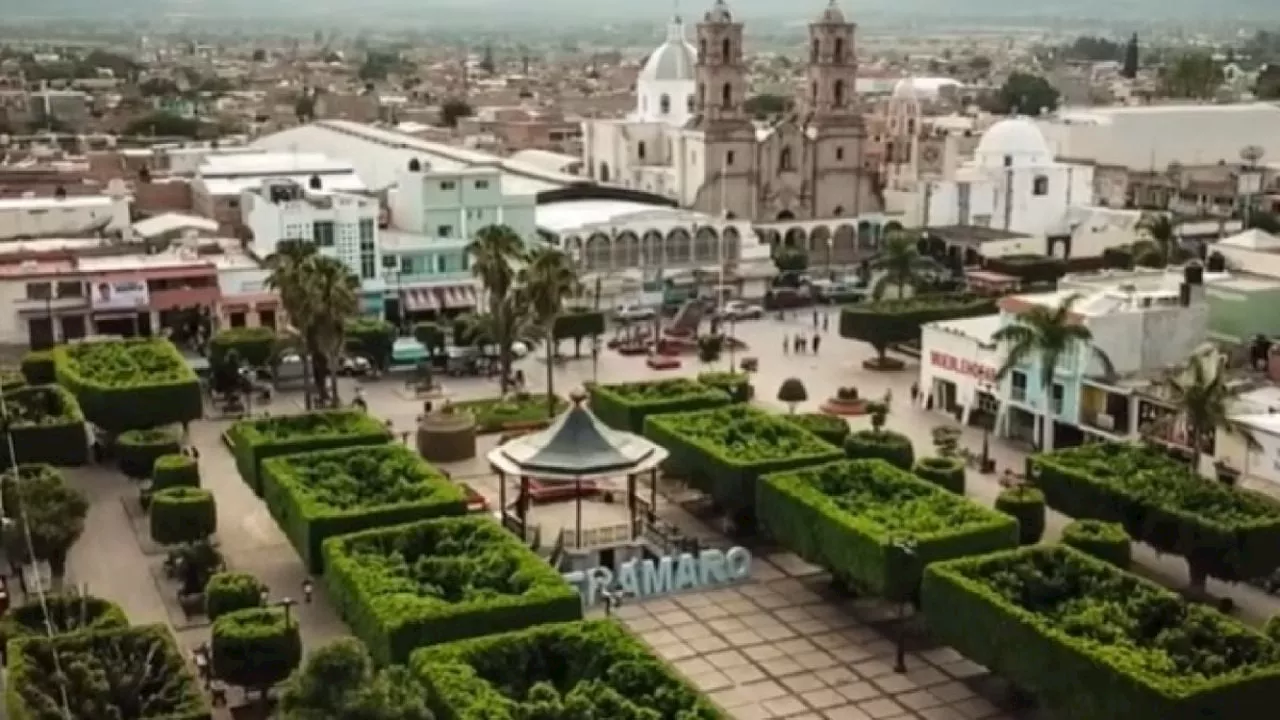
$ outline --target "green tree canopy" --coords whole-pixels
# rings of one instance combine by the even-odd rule
[[[332,720],[336,718],[357,720],[434,720],[425,703],[426,692],[416,678],[402,667],[393,666],[377,672],[364,644],[354,638],[344,638],[324,646],[311,653],[303,667],[291,677],[281,697],[282,720]]]
[[[200,123],[197,119],[184,117],[168,112],[158,111],[139,118],[129,123],[124,129],[123,135],[150,137],[174,137],[197,138],[200,133]]]
[[[1012,114],[1030,116],[1038,116],[1044,112],[1056,109],[1060,100],[1060,93],[1042,76],[1021,72],[1014,72],[1009,76],[991,101],[989,109],[1000,114]]]
[[[1211,99],[1221,86],[1224,80],[1222,68],[1208,52],[1188,52],[1177,57],[1163,69],[1161,79],[1161,88],[1164,94],[1174,98],[1197,99]]]
[[[464,100],[455,98],[445,100],[441,105],[440,110],[440,123],[445,127],[453,128],[457,126],[458,122],[461,118],[469,117],[474,114],[473,108]]]

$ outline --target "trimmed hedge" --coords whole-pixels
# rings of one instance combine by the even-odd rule
[[[546,623],[579,620],[582,616],[582,597],[555,570],[516,537],[487,517],[459,517],[436,519],[333,537],[323,543],[325,581],[335,606],[351,628],[354,635],[364,641],[380,664],[404,663],[415,648],[525,628]]]
[[[77,466],[86,464],[89,460],[88,438],[84,416],[74,396],[62,387],[55,385],[18,387],[4,392],[4,399],[8,410],[16,459],[9,457],[9,444],[0,440],[0,461],[3,465],[43,463],[58,466]]]
[[[801,413],[782,416],[788,421],[797,425],[836,447],[843,447],[845,441],[851,433],[851,429],[848,423],[843,417],[819,413]]]
[[[1044,545],[931,565],[926,569],[922,591],[923,610],[934,637],[1040,699],[1057,717],[1096,720],[1203,720],[1207,718],[1265,718],[1274,716],[1275,699],[1280,692],[1280,644],[1203,604],[1189,603],[1177,594],[1068,547]]]
[[[1280,615],[1274,615],[1264,624],[1263,633],[1278,643],[1280,643]]]
[[[1131,562],[1131,540],[1120,524],[1094,520],[1076,520],[1067,524],[1062,531],[1061,542],[1096,558],[1112,564],[1122,569],[1128,569]]]
[[[188,487],[172,487],[152,494],[150,510],[150,531],[152,539],[159,545],[174,545],[202,540],[214,534],[217,528],[217,516],[216,503],[212,494],[206,489]]]
[[[0,619],[0,648],[5,648],[11,640],[23,637],[46,637],[49,631],[46,625],[46,606],[48,621],[55,635],[95,630],[128,627],[129,623],[124,611],[113,602],[93,596],[65,594],[46,594],[44,607],[38,599],[12,607]]]
[[[269,458],[262,465],[263,497],[272,515],[312,573],[323,572],[322,544],[327,538],[359,531],[438,517],[464,515],[468,511],[465,491],[404,445],[390,445],[322,451]]]
[[[749,403],[754,397],[754,388],[750,382],[750,375],[746,373],[718,371],[700,373],[697,377],[697,382],[706,386],[721,390],[727,394],[733,403]]]
[[[268,587],[251,574],[236,572],[221,572],[213,575],[205,586],[205,604],[207,617],[212,621],[217,620],[222,615],[236,611],[262,607],[263,603],[262,594]]]
[[[568,402],[557,396],[554,401],[555,409],[554,414],[548,414],[548,402],[545,394],[519,393],[508,399],[492,398],[464,401],[452,403],[453,410],[470,412],[476,423],[476,432],[481,434],[503,432],[514,427],[525,427],[541,424],[548,424],[568,408]]]
[[[994,504],[995,509],[1008,515],[1017,520],[1019,528],[1020,545],[1032,545],[1038,543],[1042,537],[1046,523],[1046,507],[1043,493],[1034,487],[1023,485],[1003,490],[997,497]]]
[[[268,458],[285,455],[355,446],[382,445],[392,440],[392,435],[383,424],[366,413],[354,410],[314,411],[297,415],[242,420],[233,424],[227,432],[227,441],[231,446],[241,478],[259,495],[263,493],[260,475],[262,462]]]
[[[297,619],[289,619],[286,609],[278,607],[259,607],[239,610],[221,615],[212,625],[210,645],[213,676],[230,684],[248,688],[267,689],[285,680],[300,663],[302,658],[302,644]]]
[[[61,687],[66,687],[68,703],[77,719],[127,718],[131,720],[210,720],[211,713],[196,678],[192,676],[168,627],[160,624],[53,636],[20,638],[9,645],[7,656],[6,700],[9,720],[43,720],[62,717]],[[56,654],[69,682],[62,685],[53,659]]]
[[[914,447],[909,437],[896,432],[883,430],[864,430],[852,433],[846,439],[843,446],[845,454],[849,459],[859,460],[866,459],[881,459],[903,470],[910,471],[914,464]]]
[[[29,385],[44,385],[56,383],[57,381],[52,350],[35,350],[27,353],[23,358],[20,366],[21,372]]]
[[[1121,523],[1132,538],[1149,544],[1159,552],[1184,556],[1191,567],[1193,577],[1198,573],[1232,582],[1265,576],[1280,567],[1280,504],[1262,494],[1207,481],[1187,467],[1154,449],[1122,444],[1092,444],[1029,458],[1027,474],[1042,491],[1051,507],[1073,518],[1102,520]]]
[[[153,477],[156,461],[163,456],[180,454],[182,449],[181,436],[177,428],[167,427],[131,430],[121,434],[115,440],[115,450],[121,471],[127,476],[137,479]]]
[[[780,544],[810,562],[816,563],[855,587],[892,599],[914,598],[919,586],[922,568],[932,562],[1017,547],[1017,527],[1011,518],[959,497],[879,459],[844,461],[764,476],[758,486],[758,509],[761,523]],[[914,545],[913,555],[903,552],[901,544]]]
[[[111,433],[192,421],[203,416],[203,394],[197,377],[183,356],[168,340],[159,338],[134,339],[88,342],[55,347],[53,355],[57,380],[75,395],[88,421]]]
[[[964,496],[966,481],[965,464],[960,459],[940,456],[923,458],[916,461],[910,470],[917,476],[931,483],[958,495]]]
[[[153,492],[173,487],[201,487],[201,477],[198,462],[195,458],[182,454],[167,454],[157,458],[153,464],[153,470],[151,475]]]
[[[841,311],[839,326],[840,337],[869,343],[882,357],[888,346],[899,343],[918,342],[921,336],[921,326],[931,322],[996,314],[997,310],[995,298],[961,294],[937,294],[898,299],[887,299],[845,306]]]
[[[669,451],[668,466],[687,477],[692,486],[710,495],[721,506],[739,515],[738,522],[748,531],[754,524],[757,480],[761,475],[829,462],[840,458],[842,454],[838,449],[786,419],[746,405],[735,404],[709,410],[651,416],[646,419],[644,435]]]
[[[484,718],[488,720],[514,720],[527,717],[656,718],[664,720],[724,720],[725,715],[617,624],[606,620],[555,624],[416,650],[410,660],[411,671],[425,683],[432,711],[439,718]]]
[[[278,341],[277,335],[272,328],[260,326],[259,327],[231,328],[221,330],[212,337],[209,346],[209,361],[211,366],[218,367],[229,353],[234,351],[245,367],[265,367],[270,365],[274,357]]]
[[[639,434],[644,432],[646,418],[651,415],[694,411],[719,407],[730,404],[733,400],[723,391],[683,377],[667,380],[603,385],[595,383],[587,384],[592,412],[602,421],[613,428]]]

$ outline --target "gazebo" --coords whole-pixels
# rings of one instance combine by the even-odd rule
[[[638,435],[615,430],[603,424],[583,404],[586,395],[574,394],[571,408],[544,430],[511,439],[490,452],[487,457],[499,480],[499,501],[502,524],[524,538],[530,503],[530,480],[546,483],[573,483],[575,492],[575,547],[582,547],[582,500],[584,483],[626,475],[629,525],[631,540],[639,539],[641,531],[637,516],[637,477],[649,472],[652,482],[648,513],[654,513],[657,501],[657,470],[669,453],[662,447]],[[515,516],[509,515],[506,494],[507,477],[520,477],[520,494],[517,499]]]

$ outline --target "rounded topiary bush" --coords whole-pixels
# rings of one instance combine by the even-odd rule
[[[1280,613],[1271,617],[1265,624],[1263,630],[1264,634],[1280,644]]]
[[[1017,519],[1019,526],[1019,537],[1021,545],[1031,545],[1039,542],[1044,532],[1046,510],[1044,494],[1040,490],[1030,486],[1019,486],[1005,490],[999,494],[995,502],[995,509]]]
[[[7,647],[8,641],[17,638],[34,636],[45,637],[48,633],[50,624],[54,633],[58,635],[90,630],[102,630],[128,627],[129,623],[124,611],[113,602],[89,595],[47,594],[43,605],[37,600],[10,608],[0,619],[0,648]],[[46,626],[46,607],[48,624]]]
[[[850,434],[843,444],[846,456],[852,459],[882,459],[899,468],[910,471],[914,463],[914,450],[910,439],[902,434],[886,430],[864,430]]]
[[[199,487],[201,482],[198,463],[195,458],[181,454],[162,455],[154,461],[152,476],[152,490],[157,491],[173,487]]]
[[[843,417],[818,413],[803,413],[785,416],[787,419],[837,447],[842,447],[851,431],[849,425]]]
[[[237,611],[261,607],[263,603],[263,596],[266,586],[254,576],[248,573],[224,572],[213,575],[205,587],[206,614],[210,620],[215,620],[223,615]]]
[[[1121,524],[1088,519],[1072,521],[1064,527],[1061,542],[1092,556],[1126,570],[1131,563],[1131,547],[1130,538]]]
[[[222,615],[213,623],[210,643],[214,676],[230,684],[248,688],[269,688],[286,679],[300,663],[302,651],[297,621],[287,620],[286,612],[282,608],[272,607],[239,610]]]
[[[212,493],[201,488],[181,487],[172,487],[156,493],[152,496],[150,512],[150,530],[153,541],[161,545],[174,545],[204,540],[216,532],[217,522],[216,504]]]
[[[121,471],[131,478],[144,479],[151,477],[156,460],[164,455],[181,454],[181,440],[179,432],[175,429],[167,427],[125,431],[116,438],[115,447]]]
[[[28,385],[40,385],[53,384],[57,382],[52,352],[51,350],[36,350],[27,353],[22,359],[20,369]]]
[[[959,495],[965,495],[965,467],[963,462],[957,458],[943,457],[929,457],[918,460],[912,468],[912,472],[919,477],[929,482]]]

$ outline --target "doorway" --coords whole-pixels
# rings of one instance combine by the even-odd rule
[[[54,328],[52,318],[48,316],[28,318],[27,322],[28,326],[29,344],[32,350],[42,350],[50,348],[55,344]]]

